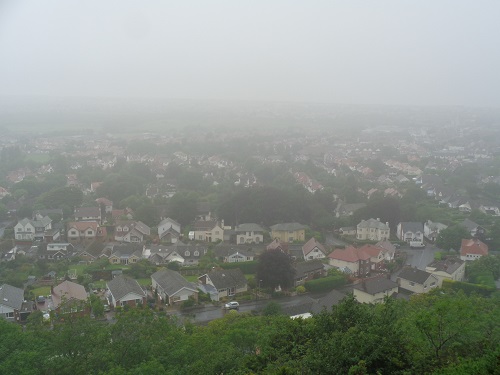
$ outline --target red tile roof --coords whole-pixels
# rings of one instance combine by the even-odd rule
[[[304,256],[308,255],[312,250],[316,247],[320,250],[326,255],[326,250],[322,244],[317,241],[313,236],[311,239],[304,244],[302,248]]]
[[[488,246],[479,240],[475,239],[462,239],[461,248],[461,254],[462,256],[466,256],[467,254],[488,255]]]
[[[366,252],[361,249],[358,249],[352,246],[350,246],[345,249],[337,249],[332,252],[328,257],[332,259],[340,260],[354,263],[360,260],[367,260],[370,258],[370,254]]]

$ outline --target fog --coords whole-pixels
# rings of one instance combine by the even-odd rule
[[[0,96],[149,98],[219,100],[301,102],[360,104],[500,106],[500,50],[497,45],[500,32],[500,2],[496,1],[332,1],[141,1],[65,0],[0,1]]]

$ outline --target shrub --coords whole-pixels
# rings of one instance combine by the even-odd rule
[[[304,293],[306,292],[306,288],[303,286],[301,285],[296,287],[296,292],[300,294]]]
[[[336,276],[331,276],[323,278],[313,280],[305,282],[305,289],[310,292],[324,292],[329,291],[335,288],[337,288],[346,284],[346,278],[342,275],[334,275]]]
[[[448,280],[444,279],[442,285],[443,289],[446,289],[456,291],[462,290],[465,294],[469,295],[473,293],[476,293],[484,297],[490,297],[495,290],[495,288],[491,286],[480,285],[463,282]]]
[[[182,310],[195,306],[196,302],[192,299],[189,299],[185,301],[181,304],[181,310]]]

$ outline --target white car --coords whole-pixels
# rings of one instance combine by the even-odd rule
[[[239,308],[239,303],[235,301],[232,301],[225,304],[224,308],[228,310],[234,310],[232,309],[238,310]]]

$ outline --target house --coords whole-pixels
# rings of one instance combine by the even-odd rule
[[[480,240],[476,239],[462,239],[460,251],[460,259],[466,261],[475,260],[480,258],[480,257],[488,255],[488,246]]]
[[[74,246],[70,243],[50,243],[42,247],[44,248],[39,248],[38,254],[38,258],[47,260],[52,261],[57,261],[68,258],[70,256],[71,256],[74,250]]]
[[[428,265],[425,270],[430,273],[438,279],[438,286],[441,287],[444,279],[456,281],[463,281],[465,273],[465,261],[454,258],[448,258],[440,260],[436,260]]]
[[[353,293],[354,297],[358,302],[363,303],[368,303],[372,304],[384,302],[385,298],[391,297],[398,294],[398,284],[384,277],[376,277],[378,278],[367,279],[358,284],[353,287]]]
[[[467,218],[460,224],[465,227],[470,233],[472,237],[477,238],[483,238],[486,232],[485,228]]]
[[[307,226],[294,222],[295,223],[284,223],[276,224],[270,227],[271,231],[271,238],[276,239],[282,242],[292,242],[296,241],[303,242],[305,241],[305,231],[307,228]]]
[[[52,229],[52,218],[51,220],[48,216],[40,217],[42,216],[37,216],[36,220],[32,220],[31,222],[35,228],[35,231],[33,239],[39,241],[43,241],[44,237],[44,235],[47,231]]]
[[[382,249],[384,255],[384,259],[389,262],[393,261],[395,256],[396,248],[391,242],[387,241],[379,241],[379,242],[375,244],[375,246]]]
[[[112,249],[111,253],[108,259],[111,264],[121,264],[125,265],[137,263],[142,257],[143,246],[136,244],[125,244],[121,245],[114,245]]]
[[[113,209],[111,213],[111,216],[112,218],[115,222],[122,219],[127,220],[132,220],[133,218],[133,213],[131,209],[127,208],[123,209]]]
[[[68,223],[67,228],[67,240],[70,241],[95,240],[98,234],[99,223],[92,221],[82,221],[80,222],[72,222]]]
[[[498,216],[500,216],[500,209],[498,204],[491,202],[484,202],[479,204],[479,211],[480,211],[487,215]]]
[[[126,222],[121,222],[115,225],[115,241],[125,242],[130,243],[139,243],[144,241],[146,236],[149,236],[152,230],[145,224],[140,221],[124,221]]]
[[[113,209],[113,202],[106,198],[102,197],[95,200],[99,207],[102,207],[105,214],[112,213]]]
[[[102,255],[106,245],[99,241],[93,241],[93,242],[89,244],[86,248],[78,253],[78,257],[88,262],[92,262],[97,259]]]
[[[64,231],[64,227],[63,227],[62,223],[55,224],[59,227],[53,228],[49,230],[45,231],[43,239],[43,241],[49,243],[58,241],[61,237],[61,232]]]
[[[113,278],[112,280],[107,282],[106,285],[108,292],[108,298],[110,306],[115,307],[121,306],[122,307],[126,305],[133,307],[146,304],[146,294],[137,281],[129,277],[122,275],[120,275]]]
[[[221,243],[213,248],[213,255],[219,260],[225,263],[245,262],[249,261],[253,261],[255,256],[255,251],[248,244],[247,246],[243,245],[238,246],[233,245],[229,246]]]
[[[228,297],[230,298],[236,295],[247,291],[247,280],[242,272],[239,268],[234,269],[218,269],[210,271],[210,272],[199,277],[198,280],[202,285],[210,285],[215,289],[215,293],[211,296],[213,300],[218,301],[222,298]]]
[[[160,301],[164,301],[164,303],[172,306],[181,303],[190,299],[197,301],[198,299],[198,291],[196,287],[181,276],[178,272],[164,268],[151,275],[152,283],[152,289]]]
[[[101,223],[101,211],[99,207],[80,207],[75,209],[74,218],[75,216],[75,221],[94,221],[100,223]]]
[[[447,228],[447,226],[441,223],[435,222],[430,221],[432,220],[427,220],[424,224],[424,236],[430,241],[435,242],[440,231]]]
[[[400,222],[397,226],[396,236],[402,241],[410,242],[411,241],[417,241],[424,242],[424,230],[422,222]]]
[[[319,259],[325,258],[328,252],[327,251],[324,246],[320,243],[313,237],[302,246],[303,258],[304,259],[306,260]]]
[[[178,254],[184,259],[184,265],[195,265],[199,263],[200,258],[204,256],[207,252],[207,247],[196,244],[194,245],[190,244],[186,244],[178,240],[176,243],[167,248],[173,250]]]
[[[51,296],[54,310],[60,314],[64,314],[68,313],[75,314],[82,316],[88,314],[90,311],[90,306],[88,303],[88,295],[83,286],[67,280],[56,286],[51,287]]]
[[[326,271],[323,263],[319,260],[313,260],[309,261],[299,262],[294,265],[295,271],[294,282],[294,286],[297,286],[305,284],[305,282],[321,277],[326,276]]]
[[[367,220],[363,220],[357,225],[357,229],[356,238],[359,240],[384,241],[389,239],[390,235],[390,230],[388,222],[385,223],[381,222],[379,218],[375,219],[371,218]]]
[[[376,245],[366,244],[358,249],[358,253],[368,254],[370,258],[369,257],[370,269],[373,270],[380,270],[385,268],[386,260],[386,253],[385,249]]]
[[[158,225],[158,234],[160,242],[173,243],[177,242],[180,238],[181,234],[181,225],[173,219],[169,218],[164,218]]]
[[[239,224],[235,229],[236,237],[236,244],[254,243],[258,244],[263,242],[264,229],[260,226],[256,224],[252,223]]]
[[[7,284],[2,284],[0,287],[0,317],[5,319],[9,321],[21,321],[21,317],[22,307],[24,299],[24,290]]]
[[[334,267],[345,273],[354,275],[355,276],[364,276],[369,274],[371,266],[370,261],[371,256],[365,252],[352,246],[350,246],[344,249],[336,249],[328,255],[329,260],[329,264]]]
[[[185,258],[180,255],[173,247],[168,247],[160,245],[148,245],[143,247],[142,257],[149,260],[152,263],[156,265],[166,264],[172,262],[177,262],[182,265],[185,261]]]
[[[207,221],[197,221],[193,224],[194,238],[196,240],[208,242],[216,242],[224,240],[224,236],[223,221],[220,225],[216,219],[212,219]]]
[[[24,218],[17,223],[14,228],[15,240],[20,242],[25,241],[33,241],[35,233],[35,227],[32,222],[32,221],[27,218]]]
[[[428,272],[415,268],[409,267],[405,267],[399,274],[397,278],[397,282],[399,286],[402,290],[418,294],[426,293],[435,288],[439,285],[439,281],[437,277]]]

